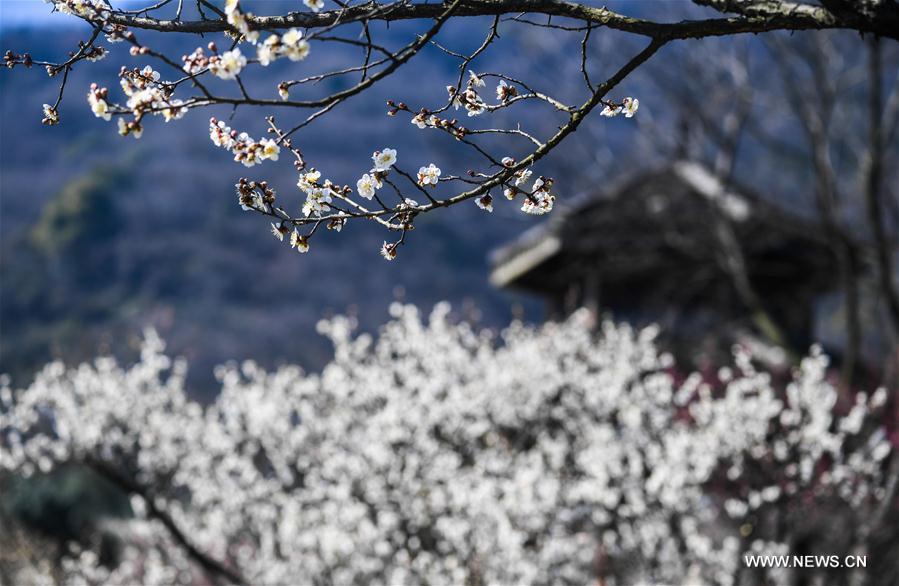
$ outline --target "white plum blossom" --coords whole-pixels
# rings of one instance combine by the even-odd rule
[[[523,168],[512,173],[512,185],[507,184],[503,191],[504,197],[511,201],[523,192],[526,196],[521,208],[523,212],[533,215],[541,215],[551,211],[554,203],[555,197],[549,193],[552,183],[552,179],[539,178],[535,180],[530,194],[524,186],[530,181],[533,171],[529,168]],[[506,157],[501,160],[504,167],[512,167],[517,163],[512,157]]]
[[[108,102],[106,100],[107,92],[107,88],[99,88],[94,84],[93,84],[88,94],[88,102],[94,115],[97,117],[110,122],[112,114],[110,111]]]
[[[435,115],[428,115],[424,112],[420,112],[411,118],[411,123],[421,129],[430,128],[434,128],[438,126],[439,120]]]
[[[469,85],[476,88],[479,87],[485,87],[486,84],[484,80],[480,77],[473,71],[469,70]]]
[[[282,36],[275,34],[270,35],[265,41],[257,46],[257,58],[262,66],[266,66],[280,56],[285,56],[292,61],[296,62],[304,59],[308,56],[310,48],[308,41],[304,39],[302,30],[295,28],[287,30]]]
[[[394,260],[397,256],[397,250],[398,246],[395,244],[389,243],[385,241],[382,245],[380,252],[381,256],[386,260],[390,261]]]
[[[213,117],[210,121],[209,131],[211,141],[217,146],[231,151],[234,156],[234,160],[241,163],[245,166],[251,167],[266,160],[277,161],[279,157],[280,147],[274,139],[263,139],[256,141],[244,132],[239,133],[226,125],[222,122]]]
[[[43,118],[42,123],[49,125],[55,125],[59,123],[59,115],[58,110],[53,106],[46,103],[42,105]]]
[[[626,118],[630,118],[634,116],[638,110],[639,104],[639,100],[635,98],[627,97],[623,100],[623,104],[622,108]]]
[[[301,190],[307,192],[316,187],[321,176],[321,172],[315,169],[311,169],[301,174],[297,184]]]
[[[262,144],[253,140],[246,132],[241,132],[236,139],[235,144],[232,148],[235,162],[239,162],[247,167],[251,167],[262,162],[264,148]]]
[[[159,72],[154,70],[151,66],[147,65],[139,72],[141,77],[137,78],[138,83],[144,82],[142,83],[157,82],[161,79],[161,75]],[[143,85],[139,85],[140,89],[144,87]]]
[[[621,107],[616,105],[608,104],[603,109],[600,114],[605,117],[616,117],[621,113],[622,109]]]
[[[85,584],[194,584],[215,581],[261,584],[327,583],[448,584],[589,584],[738,584],[743,553],[790,553],[795,537],[766,522],[840,501],[853,527],[874,522],[892,478],[883,462],[893,452],[872,400],[866,400],[863,432],[848,437],[834,408],[839,392],[828,380],[827,358],[814,348],[783,386],[753,365],[754,356],[737,347],[732,378],[725,381],[679,371],[672,358],[656,349],[657,327],[638,330],[604,321],[593,331],[587,312],[536,328],[514,323],[497,336],[454,321],[442,303],[425,319],[413,306],[391,306],[392,320],[375,336],[353,334],[353,319],[339,316],[318,326],[335,344],[334,358],[317,374],[287,365],[271,372],[250,361],[217,368],[220,394],[206,407],[189,399],[185,389],[186,363],[165,356],[160,338],[148,331],[138,363],[127,369],[108,357],[70,369],[57,362],[47,365],[26,388],[11,389],[8,376],[0,379],[0,468],[25,477],[67,466],[87,466],[131,492],[134,517],[105,527],[121,542],[124,564],[104,566],[93,548],[66,550],[58,582]],[[166,528],[174,526],[195,551],[226,564],[237,576],[217,581]],[[786,443],[787,460],[772,465],[772,445]],[[308,238],[293,230],[290,245],[308,251]],[[781,582],[765,572],[754,574],[751,583]],[[393,260],[398,244],[383,243],[382,254]],[[753,523],[749,537],[740,528]]]
[[[314,187],[306,192],[307,198],[302,209],[304,216],[316,215],[320,215],[330,210],[329,204],[332,202],[332,190],[330,182],[326,181],[322,187]]]
[[[299,252],[304,254],[309,251],[308,237],[301,235],[297,229],[294,229],[291,235],[290,242],[290,246],[295,249]]]
[[[514,185],[519,186],[529,181],[532,175],[532,171],[527,168],[518,171],[514,173]]]
[[[526,213],[532,215],[542,215],[552,211],[555,198],[549,191],[552,184],[548,181],[541,177],[534,181],[533,189],[533,193],[527,196],[523,202],[521,210]]]
[[[496,88],[496,94],[497,100],[504,104],[507,101],[518,94],[517,88],[509,84],[504,80],[500,80]]]
[[[476,199],[476,205],[481,209],[490,213],[492,213],[493,209],[492,198],[489,194],[486,194]]]
[[[105,14],[110,8],[109,4],[104,0],[52,0],[51,3],[62,13],[88,18],[94,17]]]
[[[271,34],[263,43],[257,44],[257,59],[262,66],[267,66],[276,59],[280,49],[281,41],[280,36],[276,34]]]
[[[637,112],[639,105],[639,100],[631,97],[625,97],[621,104],[607,103],[604,107],[600,114],[605,117],[615,117],[623,113],[626,118],[632,118]]]
[[[126,104],[128,108],[134,112],[139,113],[153,109],[155,104],[159,103],[164,99],[159,89],[155,87],[144,87],[146,88],[134,91],[130,94]]]
[[[105,59],[108,54],[108,52],[105,48],[101,47],[96,47],[92,50],[86,54],[86,59],[91,62],[97,62]]]
[[[231,128],[226,125],[224,121],[219,121],[214,118],[210,120],[210,138],[214,145],[222,148],[231,149],[235,141],[236,134]]]
[[[120,87],[127,98],[125,105],[133,116],[133,120],[126,122],[120,119],[118,123],[119,131],[123,136],[130,135],[139,138],[143,130],[142,121],[146,115],[161,116],[167,122],[180,119],[187,113],[189,106],[182,100],[172,97],[174,89],[161,80],[160,73],[148,65],[140,70],[122,70],[120,74]],[[93,84],[87,98],[95,115],[109,121],[112,113],[108,100],[109,91],[105,88],[100,88]]]
[[[532,215],[541,215],[546,214],[552,211],[554,200],[554,196],[545,192],[537,192],[526,197],[522,205],[521,210],[525,213]]]
[[[212,73],[221,79],[226,80],[231,80],[235,79],[246,65],[247,61],[238,47],[219,56],[210,57],[209,68]]]
[[[101,118],[107,121],[111,121],[111,114],[109,111],[108,105],[106,101],[102,99],[94,99],[92,95],[89,100],[92,111],[96,117]]]
[[[279,159],[280,147],[274,139],[263,139],[259,142],[262,146],[262,157],[267,160],[276,161]]]
[[[458,92],[454,86],[446,86],[453,107],[457,110],[461,107],[465,108],[469,117],[477,116],[486,111],[487,107],[477,92],[476,87],[475,78],[483,84],[483,81],[476,77],[470,79],[467,87],[463,92]]]
[[[486,105],[474,89],[468,89],[463,94],[463,102],[466,110],[469,117],[477,116],[486,111]]]
[[[280,53],[288,57],[288,59],[295,62],[305,59],[308,55],[310,50],[310,46],[307,40],[303,38],[303,33],[301,29],[293,28],[285,32],[281,38],[282,47]]]
[[[437,185],[440,176],[442,172],[435,164],[431,163],[427,167],[421,166],[417,175],[419,184],[423,186],[427,186],[429,185],[433,187]]]
[[[239,197],[238,201],[243,211],[261,211],[270,214],[271,206],[275,199],[275,192],[264,182],[259,183],[249,181],[242,177],[235,186]]]
[[[303,2],[308,8],[314,12],[320,12],[324,7],[324,0],[303,0]]]
[[[238,0],[226,0],[225,7],[225,12],[228,23],[237,29],[247,41],[255,44],[259,36],[259,31],[250,29],[249,21],[253,16],[251,12],[244,13],[240,10]]]
[[[375,180],[370,174],[366,173],[357,182],[357,192],[360,197],[370,200],[374,197],[376,190],[376,185]]]
[[[205,50],[201,47],[197,47],[191,54],[182,57],[183,65],[182,67],[185,72],[191,75],[195,75],[200,73],[209,66],[209,57],[205,54]]]
[[[167,103],[165,107],[161,111],[165,121],[166,122],[182,118],[187,113],[188,108],[184,106],[184,102],[179,99],[174,99]]]
[[[274,237],[283,242],[285,236],[289,230],[283,223],[276,224],[271,222],[271,231]]]
[[[451,85],[447,85],[446,89],[451,99],[452,104],[454,109],[458,110],[462,106],[462,102],[459,93],[455,87]]]
[[[397,150],[389,148],[385,148],[381,150],[373,153],[372,158],[374,165],[374,170],[379,171],[387,171],[396,163],[397,157]]]
[[[142,138],[143,126],[135,121],[127,122],[121,117],[117,119],[118,132],[122,136],[131,136],[136,139]]]

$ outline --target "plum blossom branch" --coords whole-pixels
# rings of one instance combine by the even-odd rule
[[[714,0],[699,2],[736,16],[668,23],[630,17],[610,10],[562,0],[456,0],[440,3],[411,2],[335,2],[337,8],[326,10],[323,0],[303,0],[307,10],[275,16],[255,16],[238,0],[225,0],[222,9],[206,0],[195,3],[201,20],[182,19],[183,3],[179,0],[174,19],[156,18],[173,4],[160,0],[143,8],[122,10],[103,0],[51,0],[54,9],[86,20],[94,28],[90,39],[63,64],[45,64],[51,73],[64,72],[58,100],[44,108],[44,123],[55,124],[68,72],[76,61],[105,57],[107,50],[94,44],[101,33],[111,42],[126,41],[131,55],[152,58],[178,74],[167,80],[151,66],[121,69],[119,78],[124,100],[99,82],[91,86],[87,99],[95,117],[116,122],[122,136],[141,137],[147,117],[160,116],[167,122],[177,120],[192,110],[217,106],[273,108],[289,112],[308,108],[314,112],[280,127],[269,114],[267,131],[275,138],[254,138],[213,118],[209,138],[246,167],[277,162],[281,148],[290,150],[304,200],[295,214],[288,203],[276,203],[275,189],[263,179],[242,178],[237,184],[239,205],[275,220],[272,233],[281,240],[291,233],[290,242],[304,253],[320,225],[339,231],[349,219],[367,219],[399,233],[401,244],[419,215],[471,199],[484,211],[492,211],[495,194],[520,202],[523,213],[543,214],[553,210],[555,179],[534,174],[533,166],[560,144],[600,105],[600,116],[635,116],[640,102],[635,97],[606,98],[615,87],[666,43],[681,39],[781,30],[847,28],[896,38],[892,12],[885,10],[872,14],[774,0],[750,5]],[[446,174],[435,161],[411,161],[412,167],[428,171],[416,178],[390,164],[377,165],[378,157],[396,150],[386,147],[374,153],[375,166],[350,178],[325,178],[300,151],[305,130],[343,103],[370,90],[430,46],[457,61],[458,72],[449,82],[446,103],[415,109],[397,100],[388,101],[388,115],[409,115],[414,126],[424,131],[437,130],[474,155],[483,167]],[[502,71],[478,71],[477,60],[501,40],[501,27],[543,26],[579,38],[580,68],[587,94],[581,105],[573,105]],[[282,60],[302,62],[333,43],[361,49],[359,61],[276,84],[277,96],[262,96],[248,81],[248,70]],[[649,44],[606,81],[595,84],[588,67],[592,34],[604,28],[646,37]],[[228,48],[221,51],[213,40],[177,60],[137,38],[142,30],[201,35],[224,32]],[[437,37],[450,18],[491,16],[482,41],[472,52],[455,50]],[[482,125],[477,119],[520,108],[526,103],[547,108],[561,123],[549,137],[519,123]],[[428,21],[429,27],[395,50],[376,40],[373,22]],[[319,81],[360,75],[350,86],[320,96],[314,90]],[[533,149],[516,159],[496,145],[505,138]],[[30,56],[6,52],[6,67],[35,65]],[[378,192],[384,186],[396,192],[398,204],[387,203]],[[547,15],[547,23],[528,21],[523,15]],[[214,80],[223,80],[230,91],[214,89]],[[464,189],[449,194],[452,184],[464,184]],[[405,195],[409,189],[422,203]],[[464,113],[467,123],[453,116]]]
[[[694,38],[782,30],[817,30],[833,28],[848,28],[896,39],[899,35],[894,14],[887,14],[880,20],[848,15],[838,16],[822,6],[776,0],[763,3],[754,3],[750,9],[742,8],[742,3],[713,0],[697,0],[725,12],[739,11],[739,17],[663,23],[625,16],[610,10],[562,0],[469,0],[460,5],[458,16],[488,16],[508,14],[529,13],[570,18],[625,32],[647,36],[673,39]],[[444,4],[406,2],[402,1],[384,4],[370,2],[326,12],[292,12],[282,16],[256,17],[249,22],[252,27],[260,29],[281,29],[294,27],[315,28],[361,21],[384,20],[391,21],[433,18],[443,10]],[[133,16],[114,11],[110,13],[110,22],[118,25],[170,32],[210,33],[231,31],[231,25],[223,20],[207,20],[188,22]]]

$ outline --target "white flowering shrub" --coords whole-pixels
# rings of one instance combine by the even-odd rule
[[[261,132],[240,131],[211,116],[209,129],[212,142],[232,154],[234,160],[249,168],[278,160],[284,150],[297,172],[299,195],[279,199],[273,186],[263,179],[241,178],[236,187],[241,207],[269,218],[274,236],[305,254],[319,226],[338,231],[350,220],[369,220],[398,235],[385,240],[380,254],[391,261],[419,215],[472,199],[483,211],[492,212],[495,193],[515,201],[523,213],[541,215],[551,211],[556,197],[552,177],[532,176],[534,166],[567,138],[596,110],[604,117],[635,117],[640,100],[619,93],[618,85],[666,44],[679,40],[781,30],[844,29],[899,39],[899,15],[885,8],[839,2],[839,9],[774,0],[763,3],[742,3],[723,0],[693,0],[730,16],[672,22],[634,17],[588,3],[522,0],[450,0],[440,3],[400,0],[388,2],[303,0],[304,8],[283,14],[257,15],[252,10],[269,10],[271,3],[237,0],[187,2],[163,0],[141,7],[108,0],[46,0],[53,10],[81,19],[90,26],[89,36],[62,62],[43,61],[8,49],[3,58],[7,68],[42,66],[50,76],[62,78],[56,102],[43,105],[43,122],[51,127],[61,122],[60,109],[69,71],[80,62],[102,60],[111,54],[124,60],[119,73],[120,92],[99,81],[89,86],[87,101],[95,117],[116,123],[120,135],[141,138],[147,121],[155,117],[174,122],[193,110],[216,107],[264,109],[266,138],[252,138]],[[393,74],[426,49],[437,50],[451,65],[449,75],[434,73],[432,83],[446,88],[446,98],[435,104],[412,105],[398,99],[387,100],[387,115],[408,119],[417,130],[437,133],[453,140],[477,164],[449,174],[436,163],[384,146],[373,152],[373,165],[354,160],[324,174],[316,166],[314,122]],[[571,42],[578,65],[578,96],[566,95],[559,80],[517,79],[508,70],[482,71],[480,56],[496,48],[503,33],[528,27],[545,28]],[[617,50],[625,57],[612,74],[592,62],[601,51],[590,34],[601,29],[644,38],[642,50]],[[473,50],[443,30],[451,19],[480,16],[472,28],[483,29],[483,41]],[[262,84],[249,82],[252,69],[267,68],[279,61],[314,73]],[[155,33],[190,37],[194,50],[180,57],[167,53]],[[383,25],[398,20],[425,24],[398,47]],[[323,92],[315,86],[325,80],[342,88]],[[347,46],[358,50],[357,56],[343,63]],[[127,48],[127,54],[111,47],[118,42]]]
[[[27,389],[0,388],[1,467],[19,475],[43,474],[68,461],[88,466],[131,495],[135,518],[111,526],[126,544],[118,566],[104,567],[93,550],[72,548],[62,567],[72,584],[164,584],[205,580],[252,584],[324,583],[427,584],[636,583],[741,583],[743,552],[791,547],[789,531],[768,531],[765,518],[836,498],[860,525],[873,522],[895,489],[895,466],[887,472],[892,450],[878,421],[887,393],[859,394],[848,414],[835,413],[837,390],[827,381],[827,358],[815,349],[783,385],[753,366],[752,356],[737,349],[733,368],[723,368],[715,380],[678,373],[672,359],[654,346],[655,332],[605,323],[594,333],[585,314],[536,328],[513,324],[498,337],[447,320],[448,308],[440,304],[424,322],[414,307],[395,305],[392,319],[376,337],[352,334],[352,320],[341,317],[320,323],[320,331],[334,341],[334,359],[317,375],[289,365],[269,373],[252,363],[220,367],[221,393],[207,408],[187,399],[184,386],[185,363],[165,357],[161,340],[148,333],[140,362],[126,369],[107,357],[75,368],[50,363]]]

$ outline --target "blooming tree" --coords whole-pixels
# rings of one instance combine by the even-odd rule
[[[419,215],[473,199],[481,210],[492,211],[495,194],[516,201],[524,213],[540,215],[552,211],[555,198],[553,178],[537,175],[534,166],[574,132],[595,109],[603,116],[635,116],[640,103],[636,98],[615,95],[619,84],[662,47],[677,40],[781,30],[848,29],[893,39],[899,38],[899,11],[890,0],[855,2],[824,0],[822,6],[784,1],[742,2],[727,0],[693,0],[729,16],[667,22],[632,17],[604,8],[559,0],[448,0],[440,4],[400,0],[385,3],[335,1],[331,8],[321,0],[304,0],[305,10],[257,17],[249,0],[226,0],[222,6],[206,1],[164,0],[137,10],[116,7],[106,0],[49,0],[55,10],[81,18],[91,26],[91,35],[63,62],[35,61],[28,53],[6,52],[7,67],[39,65],[62,80],[56,103],[44,105],[44,122],[51,126],[60,123],[59,109],[69,70],[79,62],[103,59],[110,51],[98,41],[124,42],[133,57],[149,58],[158,66],[121,67],[119,93],[103,83],[93,83],[86,97],[95,116],[116,123],[120,135],[140,138],[151,115],[173,122],[193,110],[219,105],[256,107],[266,111],[266,137],[257,137],[211,117],[210,139],[247,167],[276,162],[286,153],[296,168],[302,205],[282,201],[265,179],[241,179],[236,186],[241,207],[270,218],[273,235],[301,252],[308,252],[310,240],[321,226],[338,231],[351,219],[373,220],[396,235],[384,240],[381,255],[391,261]],[[417,129],[443,133],[471,150],[479,166],[453,175],[431,161],[418,161],[387,146],[373,145],[372,165],[361,166],[347,176],[315,167],[314,137],[302,134],[320,117],[387,78],[427,47],[435,47],[458,62],[458,74],[446,80],[446,101],[431,106],[388,100],[387,114],[407,118]],[[561,35],[579,35],[582,98],[574,103],[501,71],[478,71],[477,59],[494,46],[502,31],[514,27],[545,27]],[[250,67],[266,67],[277,61],[302,62],[335,46],[357,47],[361,55],[357,62],[260,89],[241,80]],[[590,36],[604,28],[646,38],[647,46],[628,57],[617,71],[599,83],[590,57],[596,52]],[[477,16],[489,18],[482,44],[470,54],[451,49],[438,36],[449,19]],[[497,111],[518,109],[523,102],[538,104],[559,123],[547,137],[519,122],[509,126],[488,122]],[[145,37],[145,31],[204,36],[203,44],[180,59],[154,47]],[[377,24],[420,20],[426,26],[401,47],[393,49],[379,39]],[[323,95],[311,89],[322,80],[340,80],[345,88]],[[285,125],[270,113],[275,111],[310,112]]]
[[[565,323],[532,328],[513,323],[499,338],[450,321],[442,304],[424,321],[413,307],[396,305],[380,336],[354,335],[348,317],[322,322],[319,330],[334,341],[334,359],[317,375],[289,365],[270,373],[250,362],[220,368],[221,394],[205,409],[184,396],[185,363],[165,357],[161,340],[148,333],[140,362],[126,369],[107,357],[72,369],[50,363],[27,389],[0,388],[0,466],[23,475],[45,473],[68,461],[89,467],[131,495],[134,518],[111,527],[127,544],[117,566],[100,565],[96,551],[73,546],[64,559],[66,580],[74,584],[148,584],[203,581],[255,584],[317,583],[607,583],[747,583],[742,553],[792,551],[797,524],[770,523],[837,499],[853,518],[852,551],[864,552],[896,496],[899,467],[881,423],[887,392],[859,393],[849,410],[836,410],[838,392],[827,379],[828,359],[815,348],[784,383],[755,367],[752,354],[737,348],[733,365],[712,378],[683,374],[652,342],[657,332],[604,323],[598,336],[581,312]],[[771,574],[769,583],[782,583],[788,576]]]

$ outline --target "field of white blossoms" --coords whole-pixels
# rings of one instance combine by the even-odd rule
[[[816,347],[791,374],[781,377],[759,370],[751,353],[735,347],[733,364],[710,376],[684,373],[653,344],[657,331],[605,323],[595,332],[585,313],[538,327],[513,324],[497,336],[448,320],[449,306],[439,304],[427,319],[415,307],[396,304],[392,320],[375,336],[354,334],[352,319],[339,317],[320,323],[319,330],[334,342],[334,359],[317,375],[287,365],[270,373],[249,362],[220,367],[221,393],[213,404],[204,407],[188,399],[183,385],[186,363],[166,357],[162,340],[148,331],[139,363],[126,367],[104,357],[72,369],[49,363],[27,389],[0,388],[0,467],[20,475],[44,474],[65,463],[86,466],[130,495],[133,518],[108,524],[124,545],[116,564],[101,564],[98,551],[70,545],[59,568],[47,561],[18,568],[17,583],[125,584],[216,583],[277,584],[624,584],[647,583],[734,584],[791,583],[791,574],[746,569],[740,560],[745,552],[794,552],[803,523],[786,519],[808,517],[836,507],[855,527],[841,547],[864,556],[896,492],[897,469],[881,421],[887,392],[858,393],[849,409],[837,409],[839,391],[828,381],[828,359]]]

